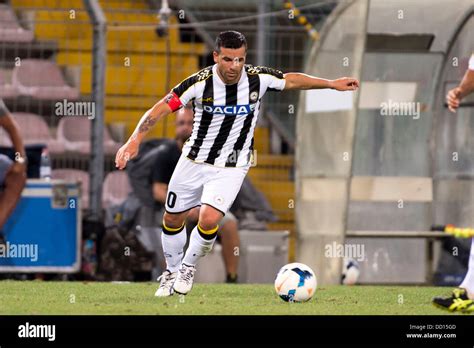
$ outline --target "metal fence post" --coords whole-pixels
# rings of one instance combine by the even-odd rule
[[[106,19],[101,7],[97,0],[84,0],[85,9],[86,8],[93,25],[92,78],[92,99],[95,104],[95,114],[92,121],[91,142],[91,156],[89,169],[90,179],[90,206],[93,219],[99,220],[101,214],[102,187],[104,178],[104,151],[103,144],[104,122],[104,94],[106,59]]]

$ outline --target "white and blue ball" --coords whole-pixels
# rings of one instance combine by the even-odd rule
[[[280,298],[287,302],[304,302],[310,300],[313,296],[317,287],[317,280],[315,275],[311,268],[304,264],[300,263],[291,263],[282,267],[277,274],[275,281],[275,289]]]

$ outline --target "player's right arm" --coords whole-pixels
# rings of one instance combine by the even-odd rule
[[[450,111],[455,112],[459,106],[462,99],[474,91],[474,53],[469,62],[469,67],[464,76],[463,79],[458,87],[452,89],[447,93],[446,100]]]
[[[174,87],[168,95],[157,103],[143,115],[133,133],[125,144],[118,150],[115,161],[117,168],[124,169],[127,162],[138,154],[139,145],[149,131],[160,119],[177,110],[186,104],[195,97],[195,84],[200,81],[203,81],[210,76],[210,69],[206,68],[197,73],[190,76]]]
[[[151,128],[155,125],[157,121],[173,112],[172,108],[168,104],[164,98],[158,102],[144,114],[138,123],[134,131],[128,140],[117,152],[115,161],[117,169],[124,169],[128,161],[134,158],[138,153],[139,146],[142,141]]]

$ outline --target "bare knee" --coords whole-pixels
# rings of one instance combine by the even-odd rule
[[[170,228],[178,228],[182,226],[186,217],[186,213],[175,214],[171,214],[167,212],[165,212],[163,218],[163,220],[166,226]]]
[[[199,225],[202,229],[206,230],[210,230],[214,229],[222,218],[223,214],[214,209],[212,210],[206,209],[202,209],[199,216]]]

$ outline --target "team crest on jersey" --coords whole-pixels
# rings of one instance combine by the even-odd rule
[[[258,98],[258,93],[259,92],[255,91],[251,93],[250,96],[250,101],[252,102],[256,102]]]
[[[214,199],[215,203],[219,204],[217,205],[222,205],[224,202],[224,198],[220,196],[215,196]]]

